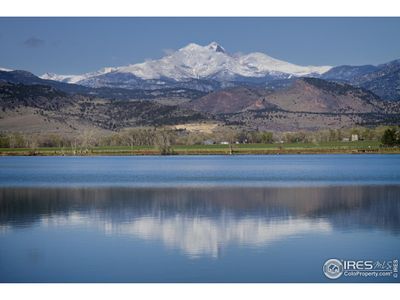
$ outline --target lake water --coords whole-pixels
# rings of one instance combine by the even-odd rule
[[[351,261],[374,262],[374,270],[386,271],[393,270],[393,260],[400,259],[400,155],[284,155],[276,156],[71,157],[0,157],[0,282],[400,282],[394,271],[388,276],[374,276],[363,270],[356,276],[343,275],[336,279],[328,279],[323,272],[323,264],[329,259],[335,258],[342,262]]]

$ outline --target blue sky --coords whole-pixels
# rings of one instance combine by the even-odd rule
[[[119,66],[162,57],[167,51],[178,49],[191,42],[205,45],[215,40],[229,52],[234,53],[238,52],[247,53],[257,51],[263,52],[273,57],[302,65],[308,65],[377,64],[400,58],[400,18],[0,18],[0,67],[29,70],[36,74],[51,72],[62,74],[76,74],[97,70],[106,66]]]

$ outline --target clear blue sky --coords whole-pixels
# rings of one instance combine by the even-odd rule
[[[147,59],[155,59],[164,55],[168,50],[180,48],[191,42],[206,44],[216,40],[230,53],[240,52],[244,53],[260,51],[276,58],[303,65],[377,64],[400,58],[400,18],[0,18],[0,67],[29,70],[36,74],[51,72],[62,74],[75,74],[97,70],[106,66],[117,66],[141,62]]]

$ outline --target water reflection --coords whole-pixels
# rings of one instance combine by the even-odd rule
[[[372,229],[383,230],[391,234],[400,234],[400,186],[337,186],[331,187],[297,188],[164,188],[50,188],[0,188],[0,236],[22,228],[41,227],[62,227],[80,229],[94,228],[103,232],[107,235],[149,240],[160,241],[167,247],[181,251],[191,258],[200,257],[218,257],[223,249],[231,245],[257,248],[264,247],[281,240],[300,237],[307,234],[326,234],[336,230],[353,230]]]
[[[140,218],[129,224],[120,224],[111,227],[111,233],[128,234],[145,239],[160,239],[167,247],[180,249],[193,258],[205,255],[218,258],[221,248],[226,247],[232,244],[246,245],[248,247],[261,247],[278,240],[305,233],[313,233],[330,231],[330,224],[322,220],[312,221],[301,219],[294,219],[267,221],[262,219],[252,218],[237,219],[224,216],[214,219],[193,217],[195,218],[189,218],[178,215],[178,216],[167,218]]]

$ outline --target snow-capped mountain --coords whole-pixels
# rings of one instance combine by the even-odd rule
[[[0,67],[0,71],[7,72],[13,71],[13,70],[5,68]]]
[[[230,55],[219,43],[213,42],[208,45],[202,46],[192,43],[160,59],[125,66],[104,68],[98,71],[79,75],[59,75],[46,73],[40,78],[55,80],[70,83],[75,83],[93,87],[110,86],[114,87],[135,88],[145,85],[155,86],[182,83],[192,81],[216,81],[220,83],[227,83],[245,79],[263,79],[290,78],[294,76],[318,75],[326,72],[332,68],[328,66],[300,66],[273,58],[263,53],[252,53],[244,55]]]

